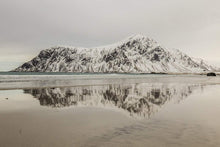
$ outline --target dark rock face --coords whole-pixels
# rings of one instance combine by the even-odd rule
[[[31,68],[33,66],[31,64],[27,62],[28,63],[25,63],[20,67],[25,68]]]
[[[212,72],[211,73],[207,73],[207,76],[216,76],[216,74]]]

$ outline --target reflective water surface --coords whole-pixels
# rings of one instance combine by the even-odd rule
[[[181,101],[186,98],[196,90],[202,91],[204,86],[197,84],[186,84],[179,86],[176,84],[160,84],[144,83],[139,84],[130,84],[124,85],[114,84],[98,86],[88,86],[72,87],[54,88],[32,89],[24,89],[24,94],[31,94],[35,98],[39,100],[40,105],[45,106],[54,107],[61,108],[59,107],[78,106],[89,106],[106,108],[110,108],[117,111],[122,111],[128,115],[132,116],[143,117],[149,117],[156,110],[164,105],[173,99],[176,103],[182,102]]]
[[[124,79],[122,82],[117,79],[111,79],[111,82],[104,84],[100,82],[85,85],[64,86],[60,87],[56,84],[49,87],[34,86],[29,88],[26,86],[22,85],[23,89],[16,89],[0,90],[0,146],[72,146],[148,146],[152,147],[165,146],[189,146],[196,147],[207,146],[216,147],[220,146],[220,116],[220,85],[217,83],[209,83],[203,81],[217,81],[219,77],[215,79],[206,79],[202,76],[201,80],[197,79],[197,82],[187,81],[188,77],[185,77],[186,82],[182,82],[184,77],[174,82],[173,77],[162,76],[160,81],[155,80],[155,82],[142,80],[134,80]]]

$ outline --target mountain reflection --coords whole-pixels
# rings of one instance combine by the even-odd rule
[[[54,107],[66,107],[75,105],[76,106],[89,106],[110,108],[119,110],[124,112],[132,116],[149,117],[155,112],[162,106],[171,100],[178,103],[182,100],[188,97],[194,91],[199,90],[201,91],[203,87],[197,84],[157,84],[143,83],[141,84],[117,85],[88,86],[87,86],[56,88],[32,89],[25,89],[23,93],[31,94],[40,101],[40,105]]]

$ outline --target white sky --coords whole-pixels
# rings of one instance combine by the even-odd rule
[[[9,70],[21,63],[31,59],[38,54],[40,50],[57,45],[66,45],[88,47],[101,46],[117,42],[133,34],[141,34],[154,39],[162,45],[168,48],[177,48],[191,56],[203,58],[214,63],[220,64],[220,0],[0,0],[0,70]]]

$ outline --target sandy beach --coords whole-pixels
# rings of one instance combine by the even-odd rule
[[[26,80],[18,79],[14,81],[3,80],[0,84],[1,89],[0,94],[0,146],[5,147],[15,146],[20,147],[40,146],[44,147],[49,146],[135,146],[189,146],[194,147],[209,146],[218,147],[220,143],[219,139],[220,135],[220,119],[217,117],[220,112],[219,106],[220,104],[219,77],[210,77],[194,75],[181,76],[159,75],[148,75],[131,79],[126,77],[122,78],[118,75],[121,79],[110,76],[102,75],[98,77],[89,76],[85,79],[75,76],[74,78],[66,77],[62,80],[57,77],[57,81],[52,81],[41,78],[45,80]]]

